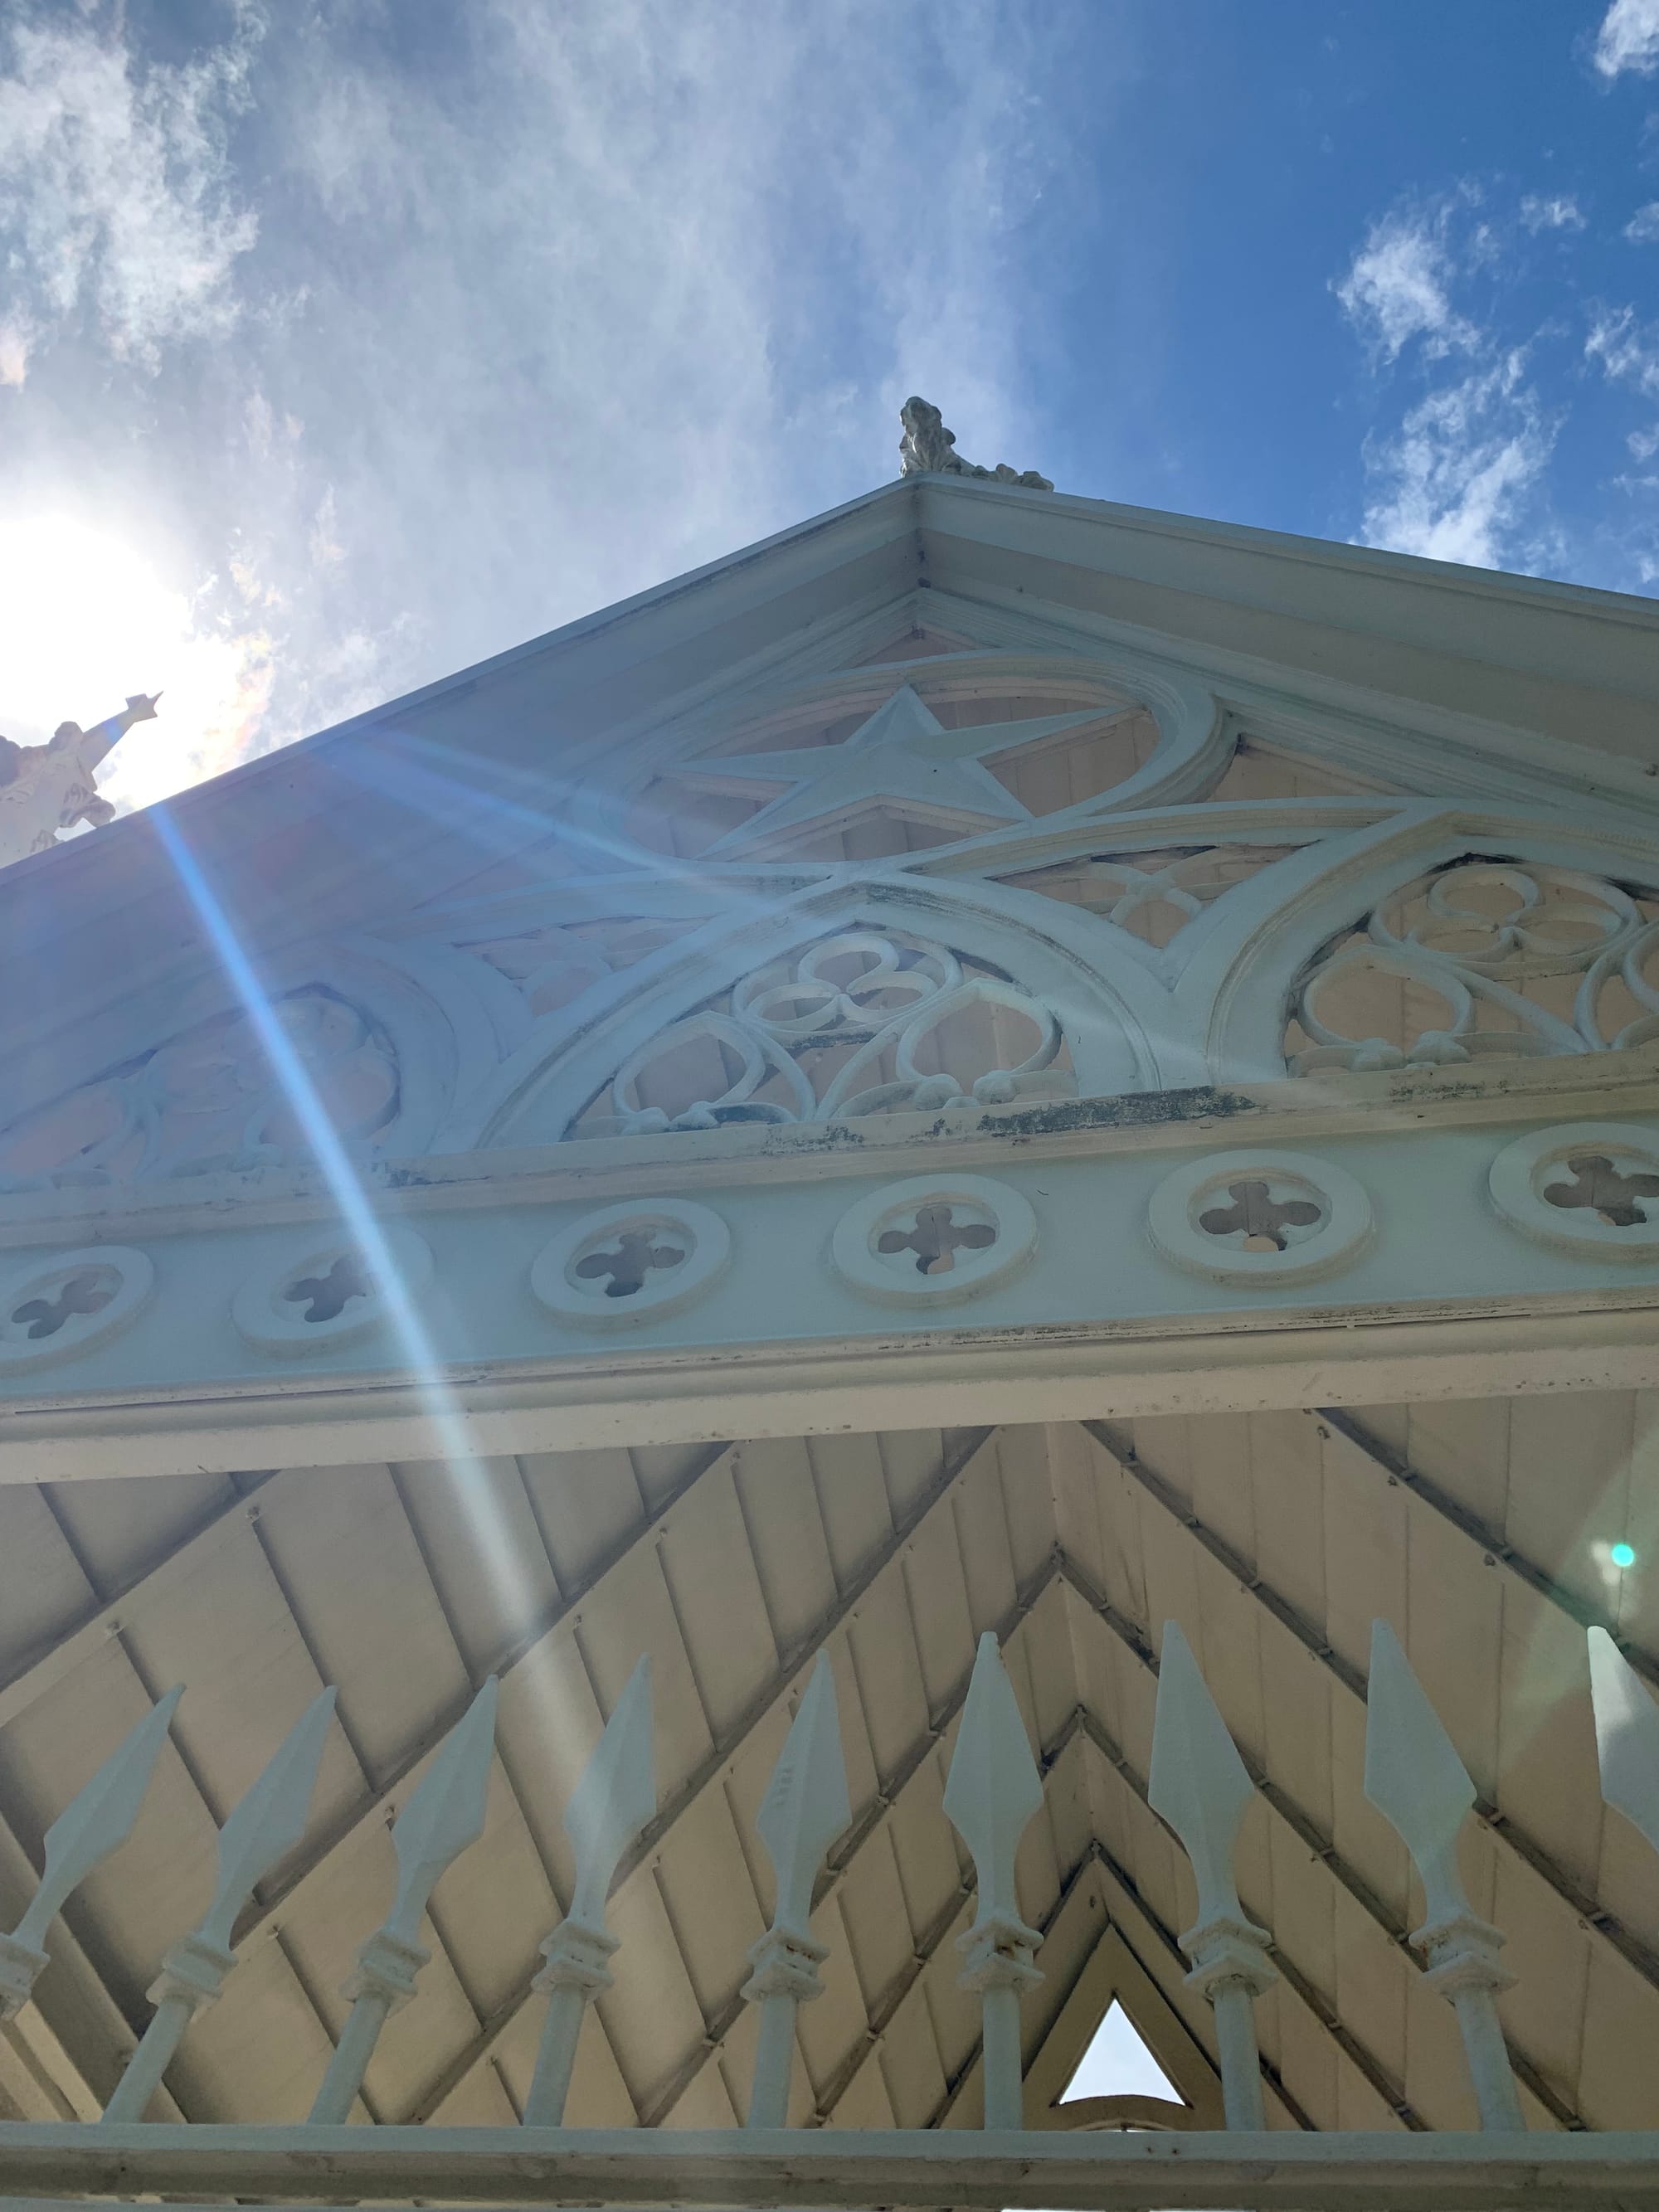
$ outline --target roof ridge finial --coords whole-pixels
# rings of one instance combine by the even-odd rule
[[[969,462],[955,452],[955,434],[944,426],[939,409],[914,395],[904,403],[900,414],[904,434],[900,443],[901,476],[924,473],[947,473],[997,481],[1030,489],[1054,490],[1053,483],[1035,471],[1018,471],[1004,463],[991,470]]]

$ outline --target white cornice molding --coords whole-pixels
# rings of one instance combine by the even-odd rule
[[[1224,549],[1265,562],[1341,571],[1373,582],[1382,580],[1457,594],[1510,606],[1525,603],[1591,622],[1612,623],[1659,633],[1659,600],[1514,572],[1482,568],[1344,542],[1297,535],[1059,492],[1042,493],[1008,485],[990,486],[962,477],[933,475],[908,479],[923,489],[923,527],[933,526],[963,501],[992,500],[1027,511],[1039,521],[1061,515],[1076,522],[1177,542]]]
[[[1659,779],[1632,762],[1553,737],[1419,701],[1406,713],[1398,696],[1315,672],[1287,672],[1276,661],[1105,617],[1054,610],[1013,590],[975,599],[939,589],[940,611],[952,628],[971,622],[988,648],[1099,656],[1127,684],[1179,673],[1208,681],[1244,735],[1352,773],[1400,784],[1400,797],[1497,798],[1558,806],[1565,796],[1590,809],[1600,804],[1616,820],[1635,806],[1659,823]]]

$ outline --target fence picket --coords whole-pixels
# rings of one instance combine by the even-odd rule
[[[1214,2012],[1226,2124],[1230,2129],[1261,2130],[1266,2124],[1254,2005],[1279,1977],[1267,1957],[1269,1934],[1249,1919],[1237,1897],[1233,1868],[1238,1827],[1255,1790],[1178,1623],[1166,1621],[1163,1636],[1148,1790],[1150,1805],[1176,1833],[1192,1866],[1198,1893],[1197,1920],[1177,1941],[1192,1964],[1186,1983],[1210,2002]]]
[[[50,1827],[45,1838],[43,1875],[30,1903],[11,1935],[0,1936],[0,2019],[14,2018],[27,2002],[36,1979],[50,1961],[43,1945],[50,1926],[70,1893],[100,1863],[120,1846],[134,1825],[183,1688],[175,1686],[153,1706]]]
[[[1454,2008],[1468,2059],[1482,2130],[1522,2130],[1526,2124],[1496,2008],[1496,1996],[1515,1979],[1497,1959],[1504,1937],[1472,1911],[1457,1863],[1456,1840],[1477,1794],[1467,1771],[1388,1622],[1374,1620],[1368,1698],[1364,1793],[1405,1841],[1425,1889],[1426,1917],[1410,1939],[1430,1960],[1425,1979]]]
[[[567,1805],[562,1822],[575,1852],[577,1870],[569,1911],[538,1948],[547,1962],[532,1986],[548,1991],[548,2005],[534,2073],[521,2119],[526,2126],[561,2125],[586,2005],[613,1981],[607,1963],[617,1945],[605,1923],[605,1903],[621,1853],[655,1811],[657,1801],[649,1656],[640,1658]]]
[[[984,2124],[988,2129],[1018,2129],[1023,2124],[1023,2063],[1018,2011],[1021,1995],[1042,1978],[1033,1960],[1042,1936],[1018,1916],[1014,1864],[1020,1836],[1042,1802],[1042,1781],[994,1633],[981,1634],[943,1799],[945,1810],[969,1847],[977,1870],[977,1909],[974,1924],[957,1942],[964,1958],[958,1986],[981,1995]]]
[[[1629,1819],[1650,1845],[1659,1850],[1659,1707],[1607,1632],[1597,1626],[1587,1631],[1601,1787],[1605,1802]]]
[[[170,1948],[148,1996],[156,2009],[101,2117],[105,2123],[140,2120],[196,2012],[216,2000],[237,1959],[228,1940],[236,1918],[260,1881],[302,1837],[337,1692],[330,1686],[312,1701],[262,1773],[234,1809],[219,1836],[217,1887],[198,1928]]]
[[[430,1956],[416,1933],[433,1889],[444,1870],[483,1832],[492,1751],[498,1681],[493,1675],[483,1683],[470,1707],[441,1747],[392,1831],[399,1872],[397,1893],[386,1921],[364,1942],[342,1993],[351,2001],[351,2010],[308,2117],[312,2125],[343,2123],[349,2116],[382,2027],[391,2011],[413,1996],[416,1977]]]
[[[820,1650],[756,1819],[777,1878],[772,1925],[748,1954],[753,1971],[741,1994],[761,2007],[757,2054],[747,2124],[750,2127],[781,2127],[786,2124],[797,2007],[823,1994],[817,1967],[828,1953],[811,1934],[809,1923],[813,1882],[829,1847],[850,1822],[851,1813],[833,1677],[825,1655]]]

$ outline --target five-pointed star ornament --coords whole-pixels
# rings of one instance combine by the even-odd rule
[[[772,752],[724,756],[686,765],[672,771],[677,778],[706,789],[752,795],[770,783],[792,786],[710,848],[710,855],[761,840],[793,845],[807,831],[837,827],[886,805],[900,814],[966,836],[988,824],[1029,822],[1032,815],[984,765],[983,759],[1102,719],[1100,708],[966,728],[945,729],[910,686],[905,685],[843,742]]]

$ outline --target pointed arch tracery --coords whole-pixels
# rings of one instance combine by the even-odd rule
[[[1571,1054],[1631,1048],[1659,1042],[1659,846],[1634,834],[1559,827],[1538,813],[1484,814],[1416,803],[1403,805],[1365,830],[1307,848],[1242,896],[1179,980],[1176,992],[1206,1024],[1207,1057],[1217,1070],[1247,1078],[1453,1064],[1491,1057]]]
[[[601,823],[610,870],[443,896],[354,938],[289,955],[271,967],[270,994],[337,1130],[364,1151],[390,1156],[765,1122],[807,1124],[969,1104],[982,1107],[1516,1055],[1584,1054],[1659,1045],[1659,848],[1620,826],[1348,789],[1234,797],[1241,723],[1196,676],[1152,663],[921,639],[944,649],[857,664],[669,724],[576,779],[572,821]],[[236,1009],[218,981],[200,983],[187,1020],[125,1018],[125,1055],[105,1050],[55,1095],[40,1085],[0,1133],[0,1175],[15,1182],[156,1176],[279,1162],[303,1147]],[[757,787],[706,857],[662,864],[628,836],[622,816],[651,782],[685,791],[749,775]],[[946,842],[890,836],[837,801],[818,850],[810,787],[843,772],[859,737],[909,748],[910,811]],[[1060,768],[1074,744],[1099,755],[1081,782]],[[933,762],[957,796],[934,804],[925,785]]]
[[[654,1133],[744,1122],[809,1122],[863,1118],[872,1114],[1097,1095],[1154,1086],[1167,1023],[1167,994],[1133,962],[1109,969],[1008,911],[1014,897],[994,884],[906,881],[825,887],[759,921],[703,932],[673,968],[632,993],[623,990],[585,1038],[532,1066],[525,1054],[503,1076],[476,1140],[490,1144],[544,1143],[567,1135]]]
[[[344,940],[295,947],[264,967],[262,1006],[252,1011],[217,971],[179,994],[168,1020],[137,1016],[122,1053],[115,1024],[106,1034],[106,1060],[76,1080],[68,1066],[40,1103],[24,1106],[0,1127],[0,1188],[21,1189],[66,1183],[112,1184],[288,1164],[308,1154],[319,1117],[357,1155],[410,1156],[428,1151],[468,1064],[494,1051],[493,1031],[465,981],[441,958],[411,965],[391,947]]]

